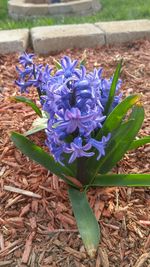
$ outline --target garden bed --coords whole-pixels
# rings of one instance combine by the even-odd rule
[[[88,195],[91,206],[94,210],[97,218],[101,225],[102,241],[99,247],[96,259],[92,261],[88,258],[81,241],[69,203],[67,193],[67,186],[55,176],[53,176],[42,167],[30,161],[15,148],[10,140],[10,132],[14,130],[22,133],[29,129],[35,117],[34,112],[28,107],[21,103],[16,103],[12,102],[11,96],[18,95],[18,88],[13,84],[16,78],[15,65],[17,64],[18,54],[10,55],[0,56],[0,115],[1,132],[0,143],[1,162],[0,169],[1,182],[0,201],[0,266],[9,266],[13,267],[28,266],[34,267],[38,266],[45,267],[51,266],[56,267],[97,267],[101,266],[106,267],[128,267],[132,266],[137,267],[150,267],[150,192],[149,188],[113,188],[91,189]],[[87,67],[90,71],[93,67],[104,67],[104,75],[109,77],[114,72],[117,62],[120,57],[124,57],[124,62],[122,74],[123,85],[122,87],[124,96],[135,93],[141,93],[141,101],[143,102],[145,110],[145,121],[139,136],[145,136],[149,134],[150,130],[150,67],[149,63],[150,53],[150,41],[139,41],[118,48],[112,47],[106,47],[94,49],[87,49]],[[150,146],[148,145],[128,153],[125,157],[115,169],[118,173],[150,173]],[[78,59],[82,58],[83,50],[68,50],[54,57],[59,59],[65,54]],[[39,145],[44,144],[45,136],[42,132],[29,137]],[[12,190],[15,188],[23,189],[34,193],[33,198],[20,193],[19,194],[8,191],[8,189]],[[53,57],[40,57],[37,62],[53,64]],[[35,93],[30,91],[30,98],[36,97]]]

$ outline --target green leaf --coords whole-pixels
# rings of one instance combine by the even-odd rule
[[[60,63],[58,63],[60,62],[55,59],[53,59],[53,61],[57,70],[63,69],[62,68],[62,67]]]
[[[32,128],[24,133],[24,136],[28,136],[36,133],[45,129],[46,127],[46,125],[44,124],[42,124],[36,127]]]
[[[134,107],[132,112],[129,118],[129,121],[123,124],[115,131],[110,140],[106,149],[106,155],[102,158],[100,159],[99,163],[99,172],[101,173],[105,173],[109,172],[124,155],[130,146],[132,142],[136,136],[142,125],[144,118],[144,111],[143,107],[139,106],[135,106],[137,107]]]
[[[111,133],[121,125],[121,123],[125,117],[125,116],[129,109],[131,109],[135,104],[139,102],[140,98],[140,95],[133,95],[126,98],[113,109],[113,111],[109,114],[104,123],[102,128],[101,128],[96,136],[96,140],[100,141],[103,136],[107,136],[109,132],[110,133]],[[92,175],[92,170],[98,166],[99,162],[96,160],[97,156],[96,149],[94,151],[96,155],[88,159],[87,160],[87,164],[89,172],[90,174],[90,171]]]
[[[140,129],[144,119],[144,111],[143,107],[139,106],[135,106],[137,107],[134,107],[128,121],[119,126],[112,134],[112,136],[106,148],[105,152],[105,156],[103,157],[98,161],[93,161],[92,159],[92,165],[89,159],[88,163],[88,174],[91,179],[94,179],[91,177],[94,177],[98,172],[102,174],[109,172],[124,155],[130,146],[135,137]]]
[[[110,174],[102,175],[98,174],[95,178],[91,186],[111,186],[147,186],[149,187],[150,185],[150,174]]]
[[[45,129],[47,127],[47,123],[48,119],[47,117],[41,117],[43,118],[39,118],[35,119],[32,125],[32,128],[26,132],[25,131],[24,136],[28,136],[35,133]]]
[[[118,64],[114,74],[110,90],[108,99],[105,109],[104,114],[106,115],[108,114],[113,102],[116,90],[117,83],[120,75],[122,64],[122,59]]]
[[[32,100],[22,96],[16,96],[12,98],[14,99],[14,100],[18,102],[22,102],[27,104],[29,106],[35,111],[38,116],[42,117],[42,112],[41,111],[37,106]]]
[[[72,206],[73,210],[77,223],[78,228],[84,244],[88,254],[92,259],[94,257],[100,240],[100,232],[98,223],[93,213],[92,209],[91,209],[87,200],[86,193],[72,188],[70,188],[69,191],[69,196]]]
[[[133,141],[130,146],[129,149],[130,150],[132,150],[142,146],[146,144],[150,143],[150,136],[146,136],[142,138],[140,138],[138,139]]]
[[[79,67],[84,66],[85,66],[87,59],[87,52],[88,51],[84,50],[81,61]]]
[[[71,171],[70,169],[63,166],[56,162],[55,161],[53,157],[47,153],[41,148],[19,133],[13,132],[11,135],[11,139],[18,149],[20,149],[22,153],[23,153],[31,159],[35,161],[40,164],[51,172],[57,175],[68,183],[76,187],[75,185],[65,178],[65,174],[67,176],[73,176]]]
[[[108,116],[105,121],[102,128],[99,131],[96,137],[97,140],[101,140],[102,136],[106,136],[118,127],[121,123],[129,109],[131,109],[140,99],[140,95],[131,95],[133,96],[129,96],[122,101],[122,102],[118,104]]]

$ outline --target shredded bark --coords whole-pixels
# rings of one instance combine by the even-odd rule
[[[11,97],[19,94],[18,89],[14,83],[17,76],[15,69],[17,62],[18,54],[0,56],[0,144],[0,249],[0,266],[5,266],[18,267],[22,266],[83,267],[105,266],[115,267],[135,267],[139,266],[146,267],[150,266],[150,192],[149,188],[104,188],[90,189],[88,195],[89,201],[101,226],[101,242],[95,260],[90,260],[87,255],[78,232],[77,227],[68,198],[67,191],[67,185],[49,172],[39,165],[31,161],[19,151],[18,151],[10,140],[10,135],[11,131],[17,131],[23,133],[30,129],[33,121],[36,117],[33,111],[28,107],[22,103],[13,102]],[[133,94],[139,93],[145,109],[145,120],[138,136],[145,136],[150,134],[150,42],[147,40],[143,40],[121,46],[116,48],[111,46],[86,50],[87,58],[87,67],[90,71],[95,67],[104,67],[103,75],[109,77],[113,74],[118,60],[122,57],[124,61],[121,77],[123,81],[123,97]],[[127,153],[114,170],[118,173],[150,173],[150,145],[145,145],[143,147]],[[55,56],[58,61],[65,54],[70,56],[74,59],[81,59],[84,51],[75,49],[65,51]],[[45,135],[43,131],[30,137],[36,144],[42,146],[47,150],[44,144],[45,140]],[[53,62],[54,56],[38,57],[37,62],[53,66]],[[35,90],[32,88],[29,94],[29,98],[34,99],[39,106],[39,102]]]

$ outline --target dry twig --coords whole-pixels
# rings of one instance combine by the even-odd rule
[[[16,193],[18,194],[22,194],[27,196],[41,199],[43,197],[38,194],[34,193],[30,191],[25,190],[18,188],[17,188],[10,186],[5,186],[4,184],[4,190]]]

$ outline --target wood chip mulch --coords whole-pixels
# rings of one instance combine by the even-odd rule
[[[7,266],[16,267],[20,266],[43,267],[68,267],[128,267],[132,266],[137,267],[146,267],[150,266],[150,188],[99,188],[89,190],[88,197],[91,205],[101,226],[101,230],[102,240],[97,253],[95,260],[90,260],[87,255],[78,232],[77,228],[68,199],[66,184],[37,164],[31,161],[17,150],[10,140],[10,132],[13,130],[23,133],[29,129],[35,117],[34,112],[28,107],[21,103],[14,103],[10,96],[19,95],[18,88],[14,85],[14,81],[17,77],[15,67],[18,63],[18,54],[0,56],[0,266]],[[90,71],[93,67],[104,67],[104,74],[107,78],[114,72],[117,61],[120,57],[124,57],[124,64],[122,74],[123,85],[122,87],[124,96],[134,93],[141,93],[142,101],[145,108],[145,120],[139,136],[150,135],[150,41],[144,40],[118,47],[105,47],[94,49],[87,49],[87,67]],[[127,154],[117,167],[118,173],[150,173],[150,145],[145,146]],[[61,54],[55,55],[55,59],[59,59],[65,54],[81,60],[83,50],[68,50]],[[34,135],[30,138],[39,145],[43,145],[45,138],[44,133],[39,133]],[[53,64],[53,56],[39,57],[36,62]],[[31,90],[29,97],[38,99],[35,93]]]

